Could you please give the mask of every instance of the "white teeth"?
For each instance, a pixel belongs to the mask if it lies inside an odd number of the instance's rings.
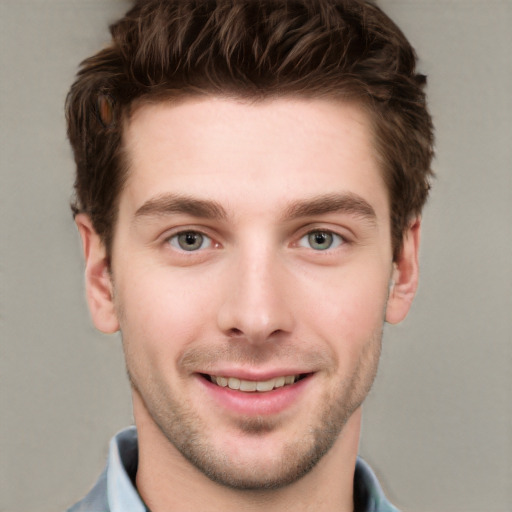
[[[275,383],[276,379],[271,379],[267,381],[257,382],[256,385],[256,390],[262,392],[270,391],[275,387]]]
[[[240,383],[240,391],[251,392],[256,391],[258,383],[255,381],[251,381],[241,380]]]
[[[228,384],[228,379],[224,377],[217,377],[216,380],[217,384],[222,387],[226,387]]]
[[[285,385],[287,377],[282,376],[275,379],[275,382],[274,387],[277,388],[282,387]],[[291,379],[289,383],[290,384],[294,382],[295,378],[296,377],[292,376],[287,378]]]
[[[211,376],[211,381],[221,387],[228,387],[233,390],[239,390],[245,392],[267,392],[277,388],[292,384],[300,377],[292,375],[290,376],[282,376],[264,381],[252,381],[240,379],[233,377]]]
[[[236,390],[240,389],[241,382],[240,379],[239,379],[231,377],[228,380],[228,387],[231,389]]]

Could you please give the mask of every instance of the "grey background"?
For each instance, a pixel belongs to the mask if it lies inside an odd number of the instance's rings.
[[[497,512],[512,510],[511,394],[512,390],[512,153],[512,2],[508,0],[381,0],[380,5],[398,22],[418,50],[422,70],[429,75],[430,104],[437,128],[437,180],[424,219],[421,287],[411,314],[402,325],[387,329],[380,375],[366,405],[361,452],[377,471],[391,499],[406,512]],[[73,164],[65,136],[63,101],[79,61],[101,47],[107,40],[106,25],[127,8],[124,0],[0,0],[0,341],[0,401],[0,512],[46,512],[62,510],[85,493],[104,465],[109,437],[132,421],[130,398],[118,336],[102,336],[92,328],[83,296],[83,268],[78,238],[68,209],[73,177]]]

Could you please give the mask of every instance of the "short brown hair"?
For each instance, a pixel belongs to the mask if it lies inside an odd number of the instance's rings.
[[[361,0],[138,0],[126,15],[110,27],[112,38],[110,45],[83,62],[68,95],[66,105],[69,138],[73,148],[77,169],[73,211],[89,213],[95,229],[110,253],[120,194],[126,178],[127,168],[123,159],[122,127],[137,102],[163,100],[178,96],[205,94],[235,96],[255,99],[293,95],[312,97],[335,97],[355,99],[369,111],[373,122],[377,153],[390,198],[393,251],[395,259],[400,251],[403,235],[412,217],[419,215],[428,195],[433,149],[433,130],[424,95],[425,76],[417,73],[415,51],[399,29],[373,2]]]

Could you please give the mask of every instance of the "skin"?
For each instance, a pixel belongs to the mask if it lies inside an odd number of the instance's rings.
[[[136,487],[152,511],[219,511],[237,507],[243,510],[353,510],[352,484],[360,430],[361,405],[374,379],[379,357],[383,322],[398,323],[406,316],[417,286],[420,220],[413,221],[404,236],[403,251],[395,262],[392,257],[388,195],[374,155],[371,125],[366,113],[355,105],[332,100],[283,98],[254,103],[233,99],[208,97],[138,107],[125,128],[125,141],[130,163],[129,177],[121,196],[111,260],[86,215],[76,216],[86,259],[87,294],[93,322],[104,333],[121,330],[128,372],[132,383],[135,422],[139,433],[139,464]],[[267,393],[247,393],[217,387],[204,375],[234,376],[252,381],[293,374],[307,376],[296,384]]]

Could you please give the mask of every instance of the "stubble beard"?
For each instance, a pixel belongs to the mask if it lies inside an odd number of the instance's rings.
[[[159,386],[156,382],[139,384],[130,369],[130,362],[127,357],[127,371],[134,392],[138,394],[148,414],[169,442],[180,452],[182,456],[211,480],[223,486],[242,491],[272,490],[281,488],[296,482],[312,470],[333,445],[351,416],[361,405],[368,393],[376,376],[381,347],[382,331],[378,331],[366,344],[351,377],[343,380],[334,390],[325,392],[318,410],[311,413],[311,420],[299,438],[287,441],[271,462],[260,468],[252,462],[230,460],[226,452],[211,441],[211,429],[186,401],[182,401],[163,385]],[[266,436],[279,428],[279,421],[261,417],[241,419],[237,425],[238,432],[252,436]]]

